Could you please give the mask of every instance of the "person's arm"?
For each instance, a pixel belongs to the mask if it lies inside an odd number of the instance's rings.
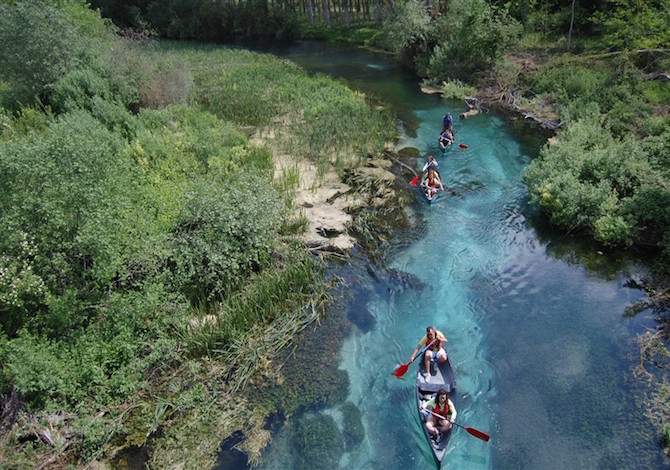
[[[419,408],[424,409],[432,410],[435,406],[436,400],[435,396],[428,401],[426,402]]]
[[[444,342],[448,342],[448,341],[446,337],[442,332],[438,330],[437,332],[436,330],[437,338],[440,340]]]
[[[410,362],[413,362],[416,355],[422,347],[426,344],[427,338],[425,335],[420,341],[419,343],[413,352],[410,359]]]
[[[429,167],[430,163],[428,162],[426,162],[423,167],[422,170],[422,172],[428,171],[427,170]]]
[[[416,355],[420,349],[421,347],[420,343],[415,349],[412,354],[409,362],[411,363],[413,362]]]
[[[439,176],[435,176],[437,177],[435,178],[438,183],[439,186],[442,191],[444,191],[444,187]],[[447,339],[445,338],[444,338],[443,341]]]
[[[450,419],[449,419],[451,423],[454,423],[457,415],[457,412],[453,403],[450,398],[448,401],[448,402],[451,412]]]

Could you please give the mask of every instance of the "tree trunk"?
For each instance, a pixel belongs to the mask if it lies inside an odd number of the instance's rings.
[[[314,6],[313,0],[307,0],[307,3],[308,15],[311,27],[313,28],[315,27]]]
[[[571,46],[571,37],[573,28],[574,20],[575,0],[572,1],[571,14],[571,18],[568,37],[567,46],[567,51],[570,52]]]
[[[349,4],[350,0],[343,0],[344,13],[345,17],[345,26],[348,30],[351,26],[350,19],[350,8]]]
[[[330,9],[330,5],[329,0],[322,0],[323,14],[324,21],[326,24],[329,29],[331,26]]]

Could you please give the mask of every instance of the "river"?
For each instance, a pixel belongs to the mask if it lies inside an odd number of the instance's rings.
[[[482,114],[464,121],[458,119],[464,103],[444,101],[439,96],[420,93],[418,80],[384,55],[343,46],[306,42],[289,45],[273,43],[259,49],[286,57],[308,69],[344,79],[350,86],[390,103],[404,125],[398,148],[417,147],[423,156],[415,162],[417,170],[429,152],[436,156],[445,184],[458,194],[443,193],[431,206],[418,194],[413,208],[425,224],[418,239],[399,237],[384,258],[393,269],[419,279],[426,287],[378,289],[380,272],[363,279],[359,288],[366,291],[349,309],[365,309],[376,319],[372,329],[355,329],[340,351],[338,367],[350,374],[349,400],[361,410],[365,434],[363,442],[340,458],[339,468],[434,469],[434,461],[421,430],[413,399],[416,362],[401,380],[391,375],[396,364],[406,363],[427,325],[434,325],[448,336],[448,349],[458,384],[454,398],[459,422],[492,435],[488,444],[460,429],[454,430],[442,469],[616,469],[661,468],[666,466],[652,424],[644,415],[641,403],[644,391],[631,376],[638,359],[635,335],[654,325],[652,313],[645,312],[633,318],[623,317],[625,307],[642,296],[641,291],[627,287],[627,280],[645,275],[645,263],[618,253],[604,253],[577,238],[565,238],[544,227],[529,203],[521,174],[543,143],[537,132],[520,130],[497,114]],[[298,468],[289,425],[278,432],[260,467],[266,469]],[[455,116],[456,142],[467,145],[464,149],[454,146],[442,155],[436,144],[442,116],[447,109]]]

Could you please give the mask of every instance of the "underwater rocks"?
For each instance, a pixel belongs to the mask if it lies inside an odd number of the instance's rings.
[[[366,333],[372,330],[376,323],[376,318],[371,314],[367,308],[356,307],[347,310],[347,319],[355,325],[362,333]]]
[[[410,289],[421,293],[428,285],[416,275],[394,269],[389,269],[389,283],[394,290],[401,289]]]

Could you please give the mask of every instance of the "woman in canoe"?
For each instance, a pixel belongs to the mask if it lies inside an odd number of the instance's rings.
[[[432,168],[436,170],[437,172],[438,163],[432,155],[429,155],[426,162],[423,167],[422,170],[424,173],[428,171],[428,169]]]
[[[425,192],[428,199],[432,199],[437,193],[438,189],[444,191],[444,188],[439,176],[435,170],[432,166],[425,175],[421,185],[424,189]]]
[[[442,435],[447,433],[451,429],[456,417],[457,413],[453,403],[449,397],[449,395],[445,388],[439,388],[437,395],[426,402],[421,404],[420,409],[429,411],[428,415],[424,423],[426,431],[430,434],[432,439],[439,443]]]

